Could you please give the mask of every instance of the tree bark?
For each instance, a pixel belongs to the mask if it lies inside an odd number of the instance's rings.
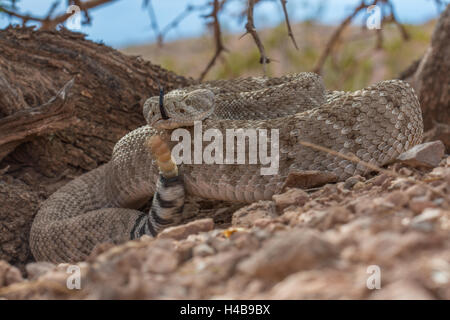
[[[0,258],[20,266],[30,260],[27,237],[32,219],[40,202],[69,180],[108,161],[115,143],[128,132],[146,123],[142,114],[142,104],[148,97],[159,94],[156,78],[167,91],[194,83],[192,79],[183,77],[136,57],[126,56],[113,49],[101,44],[86,40],[83,35],[65,30],[59,31],[36,31],[31,28],[10,28],[0,31]],[[73,88],[63,87],[73,78]],[[25,196],[28,200],[29,204],[22,202]],[[16,220],[18,213],[21,218]]]
[[[447,152],[450,152],[450,40],[450,5],[447,5],[446,9],[439,18],[432,36],[431,44],[420,61],[415,63],[399,77],[410,80],[418,95],[421,104],[424,122],[424,127],[426,132],[425,137],[428,140],[442,140],[446,146]]]

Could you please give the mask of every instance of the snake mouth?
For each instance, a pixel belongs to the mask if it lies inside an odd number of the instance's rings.
[[[152,124],[153,127],[159,129],[174,129],[179,128],[183,126],[183,124],[177,122],[167,117],[167,119],[162,119],[158,120]]]

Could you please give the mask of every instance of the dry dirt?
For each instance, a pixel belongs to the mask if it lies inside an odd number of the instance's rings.
[[[242,207],[221,203],[191,201],[192,213],[202,206],[201,215],[210,217],[191,221],[186,224],[165,230],[155,239],[146,236],[119,246],[104,244],[97,247],[87,261],[78,264],[81,271],[81,289],[69,290],[66,285],[68,280],[72,284],[67,264],[33,263],[27,265],[25,278],[18,269],[0,260],[0,298],[13,299],[257,299],[450,299],[450,157],[446,155],[435,168],[414,167],[403,163],[396,163],[389,166],[390,173],[373,174],[365,178],[357,176],[336,184],[328,184],[315,190],[288,189],[284,194],[274,196],[273,201],[262,201]]]

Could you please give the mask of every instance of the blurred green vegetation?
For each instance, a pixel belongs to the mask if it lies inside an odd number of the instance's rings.
[[[391,24],[382,27],[383,40],[381,49],[376,49],[376,31],[366,30],[352,26],[346,29],[341,38],[323,66],[322,75],[328,89],[337,90],[356,90],[381,80],[395,78],[414,61],[423,55],[430,41],[435,21],[431,21],[423,25],[404,25],[410,37],[407,42],[403,39],[397,27]],[[288,73],[309,71],[313,70],[324,47],[335,27],[319,25],[310,21],[292,26],[300,50],[295,49],[289,37],[284,23],[272,29],[258,30],[268,56],[272,61],[267,67],[267,76],[277,76]],[[156,50],[153,45],[130,49],[129,53],[142,55],[149,60],[177,73],[195,78],[199,75],[214,54],[213,39],[200,38],[183,40],[165,44],[163,48]],[[254,75],[262,75],[262,67],[259,63],[260,55],[250,35],[240,39],[238,35],[226,34],[223,40],[228,51],[223,53],[207,76],[207,80],[214,79],[233,78]]]
[[[216,78],[233,78],[240,77],[244,70],[253,70],[261,67],[259,63],[260,56],[258,50],[255,48],[244,53],[240,52],[230,52],[226,58],[227,62],[222,64],[215,70]]]

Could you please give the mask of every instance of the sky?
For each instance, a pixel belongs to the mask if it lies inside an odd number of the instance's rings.
[[[117,0],[113,3],[91,10],[92,24],[87,26],[82,26],[80,32],[88,34],[87,38],[96,41],[101,41],[112,47],[119,48],[135,44],[151,43],[156,41],[156,36],[150,25],[149,11],[142,6],[144,0]],[[303,21],[316,16],[321,23],[331,25],[337,24],[345,18],[359,4],[361,0],[289,0],[287,4],[291,22]],[[398,20],[403,23],[420,24],[438,16],[439,12],[433,0],[392,0]],[[208,0],[153,0],[152,2],[159,28],[162,29],[186,8],[186,4],[201,5]],[[183,38],[199,36],[206,32],[204,19],[199,16],[209,12],[195,12],[183,19],[179,25],[166,34],[165,42]],[[266,1],[255,7],[255,24],[256,28],[272,27],[278,24],[284,19],[281,6],[278,1]],[[230,0],[224,12],[220,18],[224,31],[235,33],[243,33],[246,20],[239,22],[234,17],[245,8],[246,0]],[[48,11],[54,0],[18,0],[18,7],[21,13],[29,13],[39,16],[44,16]],[[4,15],[0,15],[0,29],[11,23],[18,23],[16,19],[10,20]],[[62,0],[55,13],[65,13],[67,1]],[[359,24],[363,23],[367,17],[363,13],[356,17],[354,23]],[[445,3],[450,3],[450,0],[444,0]]]

